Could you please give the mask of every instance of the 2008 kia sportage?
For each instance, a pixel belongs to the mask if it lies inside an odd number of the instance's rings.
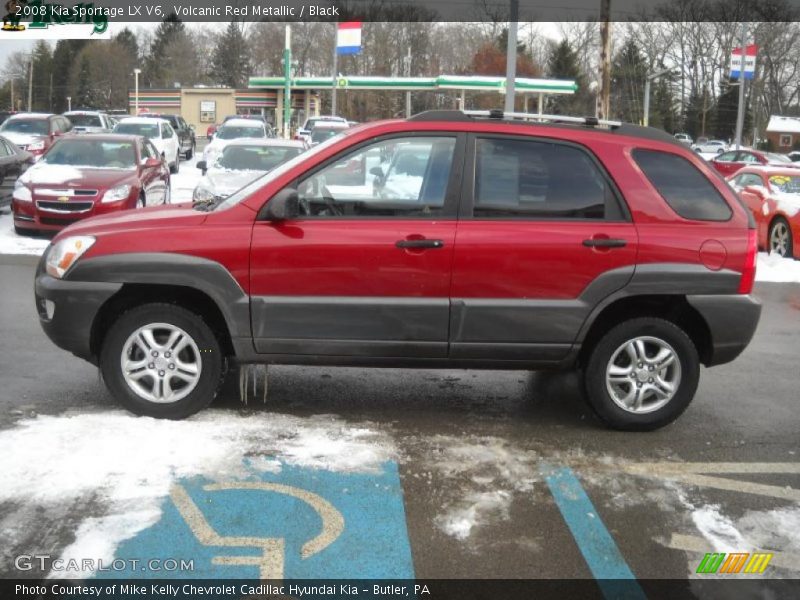
[[[620,429],[651,430],[671,422],[685,410],[696,392],[701,364],[711,366],[734,360],[749,343],[759,319],[760,304],[750,295],[755,277],[756,243],[752,220],[727,184],[696,155],[665,132],[588,119],[435,110],[407,119],[357,126],[287,162],[221,202],[154,208],[89,219],[61,231],[45,253],[36,276],[36,303],[45,332],[59,346],[98,365],[113,395],[132,412],[166,418],[183,418],[207,406],[216,394],[225,362],[518,369],[581,369],[590,405],[607,424]]]

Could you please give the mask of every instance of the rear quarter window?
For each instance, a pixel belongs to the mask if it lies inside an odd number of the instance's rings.
[[[632,154],[635,161],[655,188],[673,210],[684,219],[707,221],[728,221],[732,215],[732,210],[721,194],[709,179],[687,159],[671,153],[650,150],[636,149]]]

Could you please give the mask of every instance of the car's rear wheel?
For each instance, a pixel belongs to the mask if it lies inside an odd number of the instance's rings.
[[[700,363],[697,350],[688,335],[674,323],[657,318],[643,317],[622,322],[606,333],[593,348],[585,373],[585,385],[589,403],[600,418],[613,428],[625,430],[653,430],[672,422],[688,407],[697,389]]]
[[[785,257],[793,257],[793,239],[791,229],[788,222],[783,217],[777,217],[770,226],[769,235],[769,252]]]
[[[197,315],[181,307],[170,304],[154,303],[140,306],[122,314],[111,327],[103,344],[100,356],[100,365],[104,380],[115,398],[126,408],[136,414],[160,418],[179,419],[187,417],[208,406],[215,396],[221,382],[223,362],[218,341],[209,326]]]
[[[193,143],[185,153],[185,158],[187,161],[192,159],[192,158],[194,154],[195,145]]]
[[[180,153],[181,152],[177,151],[175,157],[175,159],[173,163],[170,167],[170,171],[173,175],[174,174],[178,173],[180,165]]]

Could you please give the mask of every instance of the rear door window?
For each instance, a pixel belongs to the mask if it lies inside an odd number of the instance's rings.
[[[671,208],[684,219],[708,221],[728,221],[732,215],[732,210],[718,190],[706,176],[689,161],[683,157],[670,153],[652,150],[637,149],[632,152],[634,160],[654,187]]]
[[[477,138],[475,148],[475,180],[473,214],[475,218],[566,219],[622,219],[622,214],[610,184],[587,152],[571,145],[541,141],[506,138]]]

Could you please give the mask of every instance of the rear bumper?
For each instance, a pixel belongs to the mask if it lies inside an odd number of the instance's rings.
[[[61,280],[52,277],[43,271],[44,256],[35,275],[35,302],[41,325],[46,335],[59,347],[83,359],[95,363],[96,359],[91,348],[92,325],[98,312],[105,302],[123,286],[119,283],[109,283]]]
[[[686,299],[702,316],[709,327],[712,345],[711,354],[706,366],[712,366],[731,362],[740,355],[750,342],[756,330],[761,312],[761,302],[756,298],[749,295],[689,295]]]

